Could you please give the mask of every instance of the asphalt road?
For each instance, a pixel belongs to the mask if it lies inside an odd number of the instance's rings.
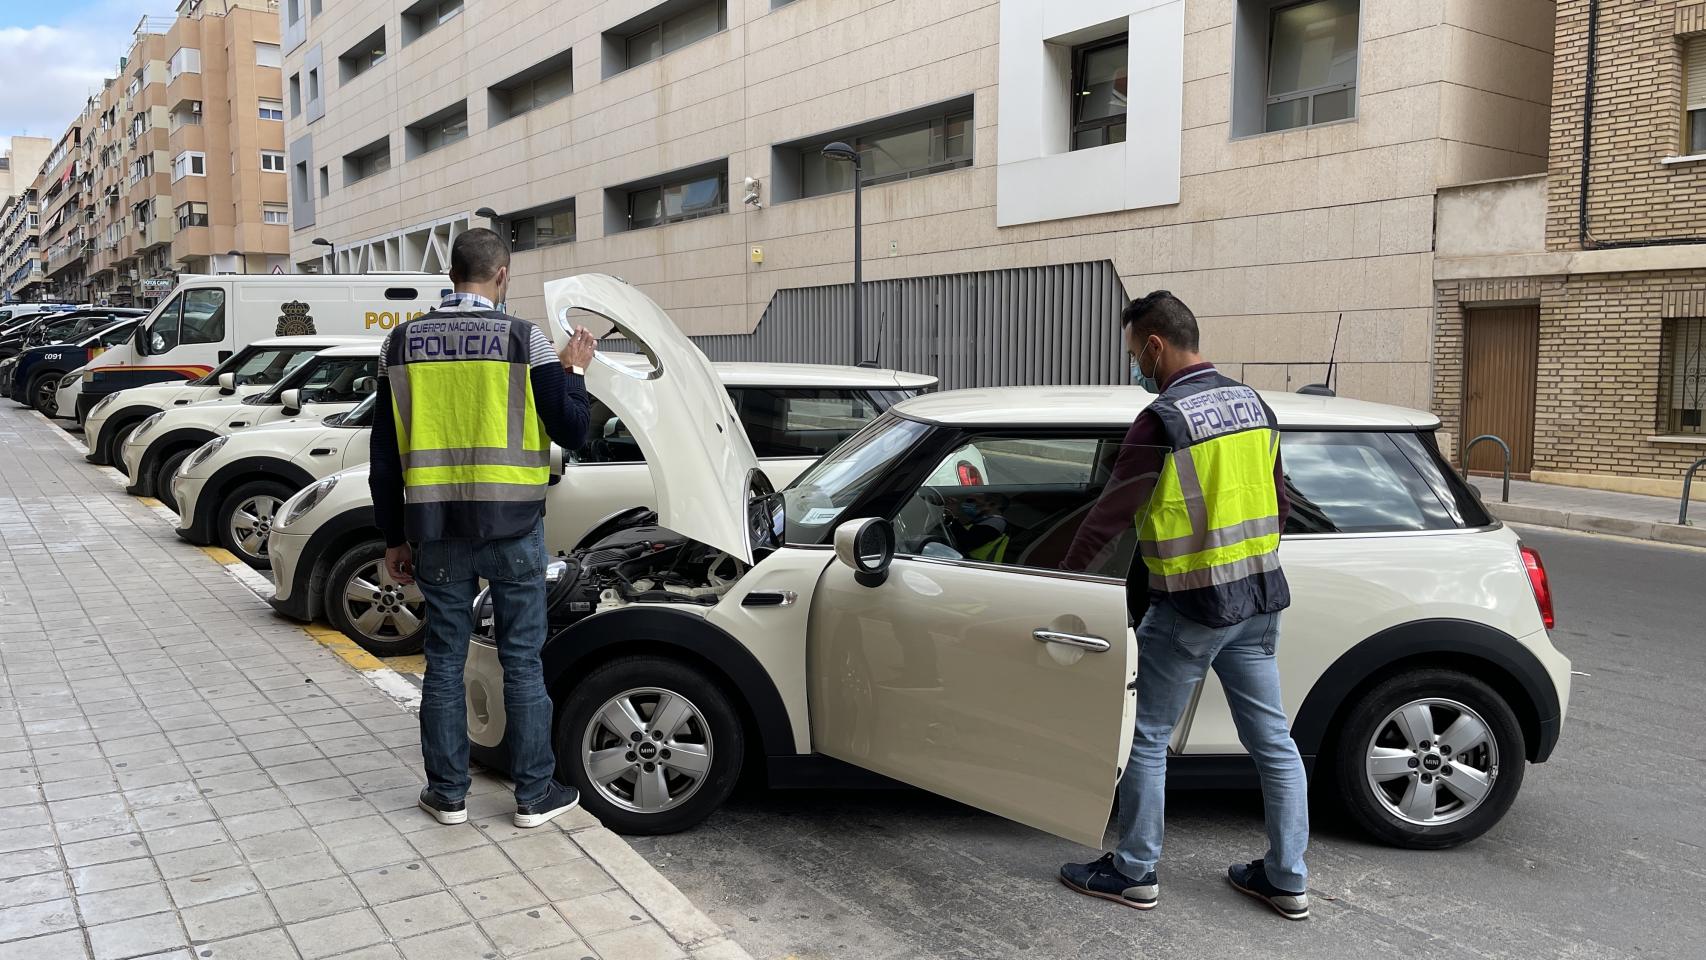
[[[1556,590],[1559,625],[1553,639],[1580,671],[1560,743],[1550,763],[1531,768],[1514,809],[1488,836],[1455,851],[1416,853],[1375,845],[1344,825],[1317,817],[1310,858],[1314,919],[1290,924],[1227,888],[1224,867],[1262,851],[1260,805],[1255,793],[1174,793],[1169,800],[1170,819],[1161,908],[1147,914],[1071,894],[1053,879],[1059,864],[1093,852],[941,799],[913,792],[760,792],[738,798],[704,826],[683,835],[635,840],[635,846],[761,960],[944,958],[1310,958],[1680,958],[1706,956],[1706,712],[1706,552],[1530,528],[1523,537],[1541,550]]]

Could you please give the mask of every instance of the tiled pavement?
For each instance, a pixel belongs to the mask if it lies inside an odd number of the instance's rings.
[[[204,553],[179,542],[160,517],[86,462],[38,416],[6,404],[0,411],[0,960],[58,960],[62,958],[494,960],[498,957],[741,960],[748,956],[631,849],[582,812],[545,828],[522,832],[508,822],[514,801],[499,780],[476,776],[468,826],[440,827],[413,806],[420,782],[416,718],[298,627],[283,621]]]

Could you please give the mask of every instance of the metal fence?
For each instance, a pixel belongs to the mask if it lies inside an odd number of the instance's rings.
[[[865,356],[879,365],[937,376],[943,389],[1024,384],[1109,384],[1129,382],[1128,364],[1119,340],[1120,314],[1129,299],[1111,261],[1093,262],[875,281],[865,283]],[[846,363],[852,360],[852,284],[778,290],[753,333],[697,336],[694,340],[711,360]],[[624,340],[611,340],[601,346],[616,352],[630,349]]]

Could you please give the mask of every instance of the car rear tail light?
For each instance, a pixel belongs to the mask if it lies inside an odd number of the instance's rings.
[[[975,486],[983,484],[983,478],[977,467],[968,461],[963,460],[958,462],[957,467],[958,480],[961,486]]]
[[[1526,571],[1537,603],[1544,627],[1549,630],[1554,628],[1555,620],[1553,601],[1548,577],[1538,552],[1530,547],[1521,545],[1520,549]]]

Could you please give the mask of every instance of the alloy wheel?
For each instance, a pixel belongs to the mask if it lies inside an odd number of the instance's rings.
[[[241,547],[249,556],[259,559],[267,559],[267,542],[278,509],[282,503],[281,498],[268,494],[257,494],[241,501],[228,519],[227,526],[231,541]]]
[[[1391,712],[1376,728],[1365,752],[1366,776],[1374,796],[1391,814],[1407,822],[1423,826],[1439,826],[1461,820],[1480,806],[1490,795],[1499,770],[1499,749],[1486,721],[1468,705],[1442,697],[1413,700]]]
[[[700,709],[681,694],[655,687],[641,687],[618,693],[596,711],[587,725],[582,744],[582,762],[589,781],[603,798],[619,808],[639,813],[654,814],[679,806],[699,791],[711,769],[713,748],[709,724]]]
[[[49,377],[44,379],[37,387],[36,409],[49,418],[56,416],[57,412],[57,379]]]
[[[400,585],[386,571],[382,557],[360,567],[344,586],[342,601],[348,620],[363,636],[372,640],[393,641],[411,636],[419,629],[425,617],[424,599],[417,584]]]

